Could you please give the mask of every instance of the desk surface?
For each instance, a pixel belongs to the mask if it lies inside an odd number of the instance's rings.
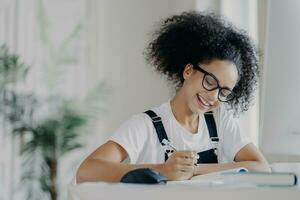
[[[287,187],[283,188],[275,187],[265,187],[261,188],[249,187],[216,186],[200,185],[178,185],[174,184],[160,185],[140,185],[116,183],[85,183],[83,184],[75,185],[69,187],[69,200],[99,200],[101,199],[118,200],[122,199],[127,200],[139,199],[146,200],[158,200],[162,199],[167,200],[169,199],[174,200],[192,199],[194,200],[200,198],[204,200],[214,200],[212,199],[221,200],[256,200],[260,199],[265,200],[300,200],[300,187]]]

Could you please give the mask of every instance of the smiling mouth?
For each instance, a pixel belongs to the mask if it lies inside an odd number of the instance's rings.
[[[207,102],[198,94],[197,93],[197,97],[198,101],[206,107],[210,107],[211,105]]]

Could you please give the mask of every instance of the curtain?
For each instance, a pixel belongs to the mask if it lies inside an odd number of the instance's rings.
[[[90,87],[87,76],[91,72],[87,61],[88,53],[87,48],[86,31],[89,24],[85,24],[87,15],[86,4],[85,0],[28,0],[24,1],[16,0],[0,0],[0,44],[6,44],[11,52],[18,54],[23,62],[30,65],[30,70],[23,89],[27,91],[34,91],[37,95],[46,96],[51,91],[55,90],[67,98],[72,97],[81,98],[85,96]],[[5,133],[2,127],[0,131],[0,200],[25,199],[20,195],[15,195],[19,189],[20,174],[21,170],[18,146],[19,142],[12,138],[10,134]],[[65,173],[72,169],[72,159],[66,157],[67,163],[60,168],[60,175],[64,181],[60,186],[61,193],[59,198],[66,199],[66,184],[70,182],[72,177],[68,176],[71,173]]]
[[[5,131],[7,127],[3,125],[1,118],[0,141],[0,199],[3,200],[12,199],[13,195],[13,189],[12,185],[14,185],[16,178],[14,171],[15,171],[16,157],[15,157],[17,149],[15,143],[10,134],[6,134]],[[4,43],[14,52],[17,48],[17,27],[16,23],[17,17],[17,1],[13,0],[0,0],[0,45]]]

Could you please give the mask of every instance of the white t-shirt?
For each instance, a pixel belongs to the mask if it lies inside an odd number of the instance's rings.
[[[157,134],[152,121],[150,117],[144,113],[140,113],[132,116],[120,126],[110,139],[123,147],[129,155],[130,163],[134,164],[139,163],[163,163],[165,154],[162,146],[159,141]],[[198,132],[193,134],[187,130],[177,121],[172,112],[170,104],[170,100],[160,106],[152,109],[161,119],[170,142],[177,150],[193,150],[197,152],[201,152],[212,148],[206,123],[203,114],[199,114],[199,121]],[[232,162],[235,156],[240,149],[250,142],[249,138],[244,136],[238,125],[236,118],[233,118],[231,112],[228,112],[225,107],[221,106],[213,111],[218,133],[219,142],[217,150],[218,152],[218,163]]]

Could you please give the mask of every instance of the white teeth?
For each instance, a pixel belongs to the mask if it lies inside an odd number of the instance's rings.
[[[205,106],[210,106],[210,104],[205,101],[198,93],[197,95],[200,100],[201,98],[201,100]]]

